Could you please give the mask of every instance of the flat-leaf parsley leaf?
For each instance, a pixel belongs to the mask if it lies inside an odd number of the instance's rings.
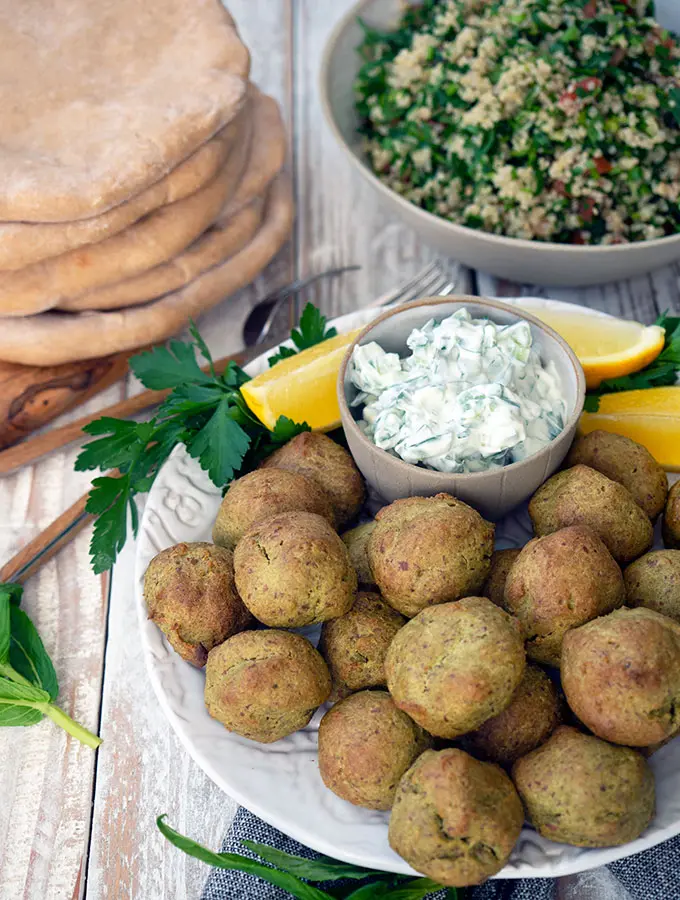
[[[86,508],[96,519],[90,547],[91,563],[96,574],[111,568],[126,541],[129,521],[135,535],[137,530],[136,495],[149,490],[160,468],[178,443],[183,443],[217,486],[224,487],[233,479],[253,469],[264,457],[310,426],[281,416],[272,430],[267,429],[250,411],[239,389],[250,377],[232,361],[219,375],[206,344],[192,321],[190,342],[170,341],[168,345],[150,350],[131,358],[129,366],[146,388],[170,391],[152,419],[143,423],[106,417],[94,421],[84,429],[94,440],[85,445],[76,461],[76,470],[100,470],[107,473],[93,480]],[[296,350],[283,348],[269,360],[270,364],[334,336],[337,330],[327,327],[327,320],[312,304],[308,304],[291,336]],[[200,367],[198,357],[205,358],[207,371]]]
[[[299,352],[316,345],[337,335],[337,330],[333,327],[327,328],[327,318],[312,304],[308,302],[301,315],[298,328],[291,331],[291,339],[295,348],[283,346],[279,348],[277,353],[268,358],[270,367],[281,360],[295,355]]]

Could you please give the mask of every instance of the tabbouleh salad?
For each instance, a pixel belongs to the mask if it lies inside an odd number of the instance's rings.
[[[430,212],[462,225],[512,237],[577,244],[612,244],[653,239],[680,232],[680,49],[675,37],[655,23],[653,3],[642,0],[427,0],[405,10],[398,30],[384,34],[367,27],[360,50],[364,61],[356,82],[356,98],[369,161],[381,180],[408,200]]]

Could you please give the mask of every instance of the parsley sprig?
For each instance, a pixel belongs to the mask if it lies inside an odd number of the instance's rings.
[[[139,527],[135,495],[148,492],[160,468],[178,443],[182,443],[217,486],[223,487],[235,478],[255,468],[260,461],[300,432],[310,430],[306,423],[296,423],[284,416],[279,417],[274,428],[270,431],[250,411],[239,389],[250,377],[232,361],[220,375],[205,342],[192,321],[190,343],[176,340],[130,359],[130,368],[147,389],[171,391],[152,418],[144,423],[102,416],[85,427],[84,431],[96,439],[84,446],[75,463],[76,470],[118,471],[94,478],[86,509],[96,517],[90,551],[93,570],[98,574],[111,568],[126,541],[129,521],[135,536]],[[335,335],[336,329],[326,327],[326,318],[311,304],[307,304],[292,337],[296,350],[283,349],[269,359],[270,365]],[[207,364],[204,370],[199,363],[201,356]]]
[[[603,395],[610,393],[673,385],[677,383],[680,372],[680,317],[672,317],[665,313],[654,323],[665,329],[666,334],[664,348],[656,359],[650,364],[638,372],[628,375],[603,381],[597,389],[587,394],[584,408],[586,412],[597,412]]]
[[[295,348],[283,346],[279,348],[277,353],[268,358],[269,365],[272,366],[276,363],[337,335],[337,331],[334,327],[328,328],[326,324],[327,320],[313,304],[308,303],[301,315],[298,328],[291,331],[291,339]]]

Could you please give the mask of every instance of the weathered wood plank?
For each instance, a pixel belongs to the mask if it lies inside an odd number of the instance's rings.
[[[95,755],[47,720],[31,728],[0,728],[0,898],[59,900],[77,896],[90,828],[92,785]],[[69,714],[96,732],[98,725],[107,609],[108,579],[93,576],[90,569],[88,556],[89,528],[27,583],[23,606],[35,623],[54,662],[60,683],[59,703]],[[72,470],[77,450],[71,448],[19,473],[0,479],[0,507],[4,512],[0,526],[0,559],[7,560],[85,491],[89,478]],[[119,399],[122,390],[117,386],[89,403],[78,415]]]
[[[304,273],[355,263],[362,266],[362,270],[322,284],[308,298],[330,313],[338,314],[364,305],[410,277],[437,254],[423,243],[415,233],[382,208],[375,193],[351,167],[327,126],[322,115],[318,84],[323,49],[334,26],[353,4],[347,0],[299,0],[294,6],[295,24],[294,82],[296,96],[294,127],[295,155],[295,175],[298,187],[297,247],[299,269]],[[461,272],[460,290],[465,291],[468,285],[465,273]]]
[[[577,303],[629,319],[636,319],[651,324],[665,309],[680,310],[680,264],[676,264],[632,280],[585,288],[554,288],[515,284],[478,272],[478,285],[480,294],[503,296],[539,296]]]
[[[144,665],[133,592],[134,547],[131,543],[124,551],[114,573],[102,705],[102,735],[105,741],[99,758],[86,889],[87,900],[138,900],[145,899],[197,900],[208,871],[205,866],[185,856],[168,844],[156,829],[155,816],[166,812],[171,825],[210,845],[217,847],[235,811],[235,804],[207,778],[178,741],[157,702]],[[292,117],[291,98],[291,0],[234,0],[228,5],[253,56],[253,81],[279,101],[289,128]],[[267,292],[291,280],[293,271],[292,243],[252,285],[201,319],[200,328],[215,356],[222,356],[242,348],[241,327],[253,303]]]

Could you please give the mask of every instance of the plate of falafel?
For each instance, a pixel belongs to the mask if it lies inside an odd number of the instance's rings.
[[[180,445],[156,477],[140,524],[135,575],[139,617],[147,666],[158,701],[187,750],[215,784],[262,819],[319,852],[366,868],[427,876],[447,886],[476,885],[489,878],[555,877],[593,868],[644,850],[680,832],[680,711],[680,492],[645,448],[622,436],[598,431],[576,439],[563,468],[548,479],[524,505],[496,523],[449,494],[408,498],[386,505],[366,487],[340,435],[301,433],[222,493]],[[333,322],[340,332],[368,323],[377,311],[363,310]],[[253,376],[268,365],[264,356],[246,370]]]

